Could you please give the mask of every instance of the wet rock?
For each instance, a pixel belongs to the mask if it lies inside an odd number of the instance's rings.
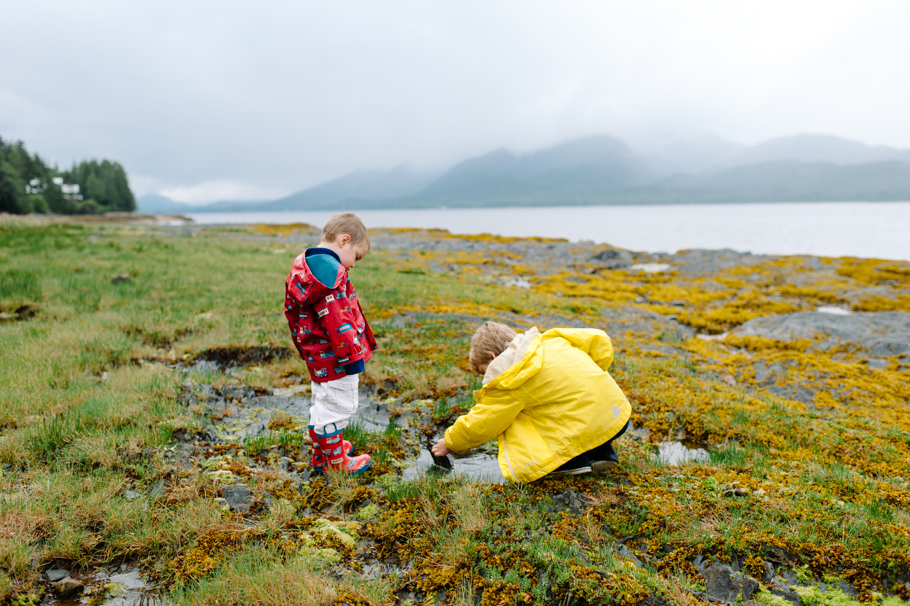
[[[575,491],[571,489],[552,497],[554,503],[557,507],[566,509],[575,514],[579,514],[583,506],[583,504]]]
[[[49,569],[45,574],[49,582],[54,583],[62,580],[70,575],[70,571],[63,569]]]
[[[856,598],[858,593],[853,585],[844,581],[845,580],[838,579],[836,582],[836,587],[849,597]]]
[[[253,494],[249,488],[245,485],[238,484],[236,485],[226,486],[222,488],[222,496],[232,511],[238,512],[244,514],[249,513],[251,504],[253,499]]]
[[[308,413],[310,402],[309,398],[303,397],[293,397],[270,395],[260,396],[250,398],[247,402],[248,407],[258,409],[268,409],[286,412],[290,415],[304,419],[308,419]]]
[[[821,336],[829,338],[814,346],[815,350],[826,351],[845,343],[853,343],[877,357],[885,357],[910,353],[910,312],[878,312],[856,313],[846,316],[815,312],[797,312],[795,313],[752,319],[730,332],[738,336],[756,336],[787,342],[799,339],[813,339]]]
[[[706,584],[707,594],[712,598],[730,604],[735,603],[741,594],[743,601],[750,600],[760,586],[756,580],[736,572],[729,566],[716,563],[705,568],[702,574]]]
[[[773,586],[769,590],[772,595],[778,596],[797,606],[800,606],[801,601],[798,593],[787,588],[784,588]]]
[[[632,561],[636,566],[641,567],[642,563],[640,559],[633,553],[629,547],[623,544],[617,544],[613,549],[614,555],[624,559]]]
[[[763,564],[764,569],[760,580],[764,583],[771,583],[776,577],[776,573],[772,564],[768,561],[764,561]]]
[[[138,570],[115,575],[110,577],[107,581],[108,583],[121,585],[125,590],[136,590],[145,588],[148,584],[140,578],[140,574]]]
[[[60,598],[66,598],[74,595],[82,591],[84,587],[82,582],[68,576],[56,582],[52,583],[53,592]]]

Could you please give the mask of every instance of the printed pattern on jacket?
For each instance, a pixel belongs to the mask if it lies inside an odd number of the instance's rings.
[[[306,263],[305,252],[296,258],[286,281],[285,313],[293,341],[314,382],[327,382],[347,376],[343,366],[362,360],[368,362],[377,346],[360,305],[346,269],[339,264],[334,283],[330,285],[322,284],[312,273]]]

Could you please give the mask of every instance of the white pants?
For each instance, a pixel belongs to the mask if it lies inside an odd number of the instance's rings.
[[[309,425],[314,427],[317,434],[322,435],[340,430],[347,426],[350,418],[358,409],[358,397],[359,373],[331,381],[318,383],[314,381],[311,386],[312,404],[309,413]]]

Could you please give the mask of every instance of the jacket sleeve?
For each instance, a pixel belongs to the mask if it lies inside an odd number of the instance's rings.
[[[467,415],[460,416],[455,422],[445,433],[445,441],[448,448],[454,452],[462,452],[480,446],[502,434],[512,423],[525,406],[517,397],[513,390],[483,389],[479,400]]]
[[[603,330],[595,329],[555,328],[544,332],[544,338],[550,338],[557,336],[564,338],[572,345],[588,354],[592,359],[602,370],[607,371],[613,362],[613,348],[611,339]]]

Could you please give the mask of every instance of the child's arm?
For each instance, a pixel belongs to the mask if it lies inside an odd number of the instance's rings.
[[[314,310],[316,314],[316,320],[324,329],[331,347],[341,365],[348,365],[362,360],[370,350],[370,345],[364,335],[358,333],[357,326],[359,322],[363,317],[360,311],[359,303],[355,300],[350,303],[344,295],[343,288],[333,290],[330,294],[314,304]]]
[[[513,396],[510,391],[502,390],[485,390],[482,398],[471,410],[467,415],[460,416],[450,428],[446,430],[444,442],[448,449],[455,452],[462,452],[482,445],[503,433],[511,424],[524,407],[523,403]]]

